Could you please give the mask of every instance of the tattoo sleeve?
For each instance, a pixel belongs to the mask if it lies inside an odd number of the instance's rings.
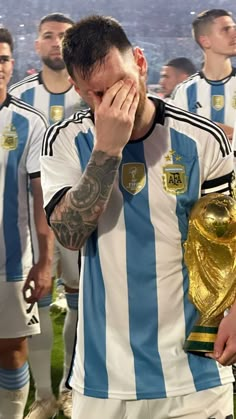
[[[70,249],[76,250],[81,248],[86,240],[96,228],[100,216],[104,211],[108,202],[118,170],[121,161],[121,157],[110,156],[101,151],[94,150],[84,173],[76,185],[68,191],[55,208],[51,215],[50,220],[51,226],[57,238],[62,245]]]

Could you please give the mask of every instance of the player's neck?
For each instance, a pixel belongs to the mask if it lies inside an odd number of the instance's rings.
[[[142,115],[138,121],[137,122],[135,127],[133,131],[132,130],[131,140],[136,140],[141,138],[145,136],[151,128],[155,117],[156,109],[154,104],[150,99],[146,99]]]
[[[221,80],[230,75],[230,74],[232,70],[232,65],[230,59],[231,58],[225,58],[222,56],[217,55],[219,56],[209,57],[205,56],[205,60],[204,65],[202,70],[206,78],[210,80]]]
[[[42,79],[44,84],[48,91],[52,93],[56,93],[56,94],[65,92],[71,87],[71,83],[68,80],[68,74],[66,70],[67,69],[64,69],[59,71],[55,71],[44,65],[42,69]]]
[[[7,89],[0,89],[0,107],[6,99],[7,97]]]

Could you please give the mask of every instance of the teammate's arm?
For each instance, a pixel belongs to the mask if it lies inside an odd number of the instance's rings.
[[[24,286],[24,291],[25,299],[31,303],[48,294],[51,289],[51,270],[53,251],[54,235],[47,223],[45,214],[43,208],[43,201],[40,177],[31,180],[34,206],[34,218],[38,242],[39,252],[39,258],[36,264],[31,268]],[[26,297],[27,289],[30,289],[30,296]]]

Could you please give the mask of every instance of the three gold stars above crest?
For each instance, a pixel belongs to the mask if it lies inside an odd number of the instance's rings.
[[[175,161],[179,161],[183,158],[179,155],[178,156],[174,150],[170,150],[168,154],[165,157],[166,161],[172,161],[173,156],[175,155]]]

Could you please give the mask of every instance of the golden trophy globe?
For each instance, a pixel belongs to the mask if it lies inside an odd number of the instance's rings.
[[[185,251],[184,256],[185,261],[189,274],[189,297],[199,313],[199,317],[190,334],[187,338],[184,345],[184,350],[190,352],[202,355],[207,352],[213,352],[219,324],[224,316],[226,311],[234,303],[236,296],[236,202],[232,197],[216,193],[212,193],[199,199],[194,206],[190,214],[188,236],[184,246]]]

